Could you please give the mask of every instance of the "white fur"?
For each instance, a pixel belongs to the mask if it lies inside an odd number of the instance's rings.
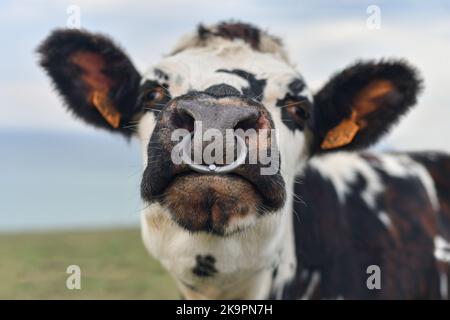
[[[331,181],[335,188],[340,202],[344,204],[346,196],[350,193],[350,185],[355,182],[358,174],[362,175],[367,180],[367,187],[361,193],[362,198],[366,201],[370,208],[375,208],[375,200],[377,195],[383,191],[383,186],[377,174],[364,158],[362,158],[356,153],[339,152],[334,154],[326,155],[322,157],[313,158],[310,163],[312,167],[319,171],[320,174]]]
[[[301,300],[306,300],[311,299],[312,295],[313,295],[315,290],[320,282],[321,278],[321,276],[320,272],[316,271],[312,274],[310,281],[304,294],[301,298]]]
[[[363,176],[367,183],[366,189],[361,190],[361,196],[370,208],[376,209],[376,198],[386,190],[375,168],[385,172],[391,176],[399,178],[408,178],[413,177],[418,179],[424,187],[431,205],[435,211],[439,209],[439,202],[433,180],[427,170],[421,165],[407,156],[400,155],[382,154],[376,155],[379,162],[370,163],[357,153],[347,152],[340,152],[319,157],[313,158],[310,163],[323,177],[329,179],[333,185],[337,193],[340,202],[344,203],[347,196],[351,191],[350,187],[356,180],[358,174]],[[377,213],[379,220],[387,227],[391,226],[392,222],[387,212],[382,211]]]
[[[441,236],[436,236],[434,239],[434,248],[435,246],[434,254],[435,258],[440,261],[450,263],[450,243],[445,239]]]
[[[180,287],[186,284],[195,286],[200,293],[204,293],[204,297],[225,298],[239,298],[238,292],[226,289],[243,286],[248,279],[258,274],[260,275],[271,274],[272,266],[277,263],[277,251],[283,243],[282,231],[280,226],[286,218],[281,218],[276,215],[269,215],[261,219],[253,228],[249,228],[240,233],[225,238],[204,233],[191,233],[181,228],[169,218],[169,214],[164,208],[157,204],[152,204],[142,216],[142,236],[146,247],[163,265],[174,277]],[[219,271],[214,277],[210,277],[200,281],[192,272],[195,265],[195,256],[212,254],[216,260],[215,268]],[[257,298],[262,298],[267,295],[270,288],[266,286],[263,293],[259,290],[247,294],[246,297]]]
[[[396,155],[384,154],[381,159],[382,159],[382,169],[387,172],[392,176],[400,178],[405,178],[414,176],[419,179],[421,183],[424,187],[427,194],[428,198],[432,205],[434,210],[437,211],[439,208],[439,202],[436,189],[432,178],[424,166],[405,155]]]
[[[387,227],[385,228],[390,228],[392,226],[392,222],[391,219],[387,213],[383,211],[382,211],[378,213],[378,217],[382,223]]]
[[[140,120],[137,131],[139,139],[141,143],[143,164],[144,168],[147,166],[148,158],[147,152],[151,134],[153,131],[156,124],[156,122],[155,117],[153,113],[148,112],[144,114]]]

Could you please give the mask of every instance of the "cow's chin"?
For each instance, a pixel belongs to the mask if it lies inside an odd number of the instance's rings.
[[[222,236],[229,235],[250,227],[256,223],[259,209],[261,207],[262,197],[251,183],[240,176],[234,175],[207,175],[195,173],[191,173],[183,175],[176,176],[172,182],[165,191],[164,201],[170,212],[174,221],[184,228],[192,232],[206,232]]]

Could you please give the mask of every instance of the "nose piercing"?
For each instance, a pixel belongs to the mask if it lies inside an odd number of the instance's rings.
[[[227,165],[219,166],[214,164],[206,165],[195,164],[189,156],[191,149],[191,144],[193,133],[185,135],[180,145],[180,156],[184,163],[185,163],[193,170],[201,173],[205,173],[214,174],[231,172],[232,171],[244,163],[247,155],[248,150],[245,142],[243,138],[238,135],[233,135],[236,139],[237,143],[237,156],[236,160]]]

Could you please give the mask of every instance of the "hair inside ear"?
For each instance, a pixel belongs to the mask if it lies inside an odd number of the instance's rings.
[[[82,71],[82,80],[89,86],[91,90],[108,91],[115,85],[115,81],[111,78],[107,77],[104,73],[105,69],[105,61],[103,57],[96,53],[85,51],[79,51],[72,54],[70,58],[71,62],[78,66]]]
[[[82,70],[82,74],[81,78],[82,80],[88,88],[87,99],[99,112],[108,123],[114,128],[119,128],[121,116],[118,110],[109,97],[112,88],[116,85],[116,81],[106,76],[104,72],[105,64],[103,57],[96,53],[84,51],[78,51],[71,56],[70,60]]]
[[[356,121],[360,122],[363,121],[364,117],[380,109],[383,105],[381,100],[394,90],[394,86],[390,81],[384,80],[375,80],[367,85],[356,97],[353,104],[352,109],[356,114]]]

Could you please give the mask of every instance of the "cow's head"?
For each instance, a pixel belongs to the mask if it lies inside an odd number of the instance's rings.
[[[360,62],[338,73],[315,95],[311,94],[302,77],[289,61],[279,40],[249,25],[237,23],[224,23],[211,27],[200,27],[196,33],[186,36],[173,51],[145,73],[139,73],[125,53],[109,39],[101,35],[75,30],[57,30],[40,46],[41,64],[47,71],[69,108],[75,115],[91,125],[127,136],[137,135],[142,142],[145,168],[142,179],[141,194],[150,211],[189,233],[210,233],[220,236],[229,236],[253,228],[267,219],[281,213],[291,195],[294,176],[313,154],[343,149],[356,149],[366,147],[378,140],[415,101],[420,84],[414,69],[400,61]],[[225,138],[225,147],[233,142],[231,161],[222,163],[204,163],[202,159],[200,169],[184,161],[176,162],[172,157],[182,154],[173,151],[175,147],[204,151],[209,145],[205,142],[179,145],[181,138],[194,132],[207,133],[209,128],[223,134],[228,129],[253,132],[241,140],[231,135],[231,142]],[[262,163],[258,157],[256,163],[249,161],[251,151],[268,151],[270,163]],[[246,161],[235,163],[244,151],[238,150],[244,140]],[[264,175],[261,169],[274,165],[276,169]],[[259,139],[258,143],[250,146],[251,137]],[[174,139],[173,135],[175,131],[183,133]],[[215,170],[225,167],[224,174]]]

